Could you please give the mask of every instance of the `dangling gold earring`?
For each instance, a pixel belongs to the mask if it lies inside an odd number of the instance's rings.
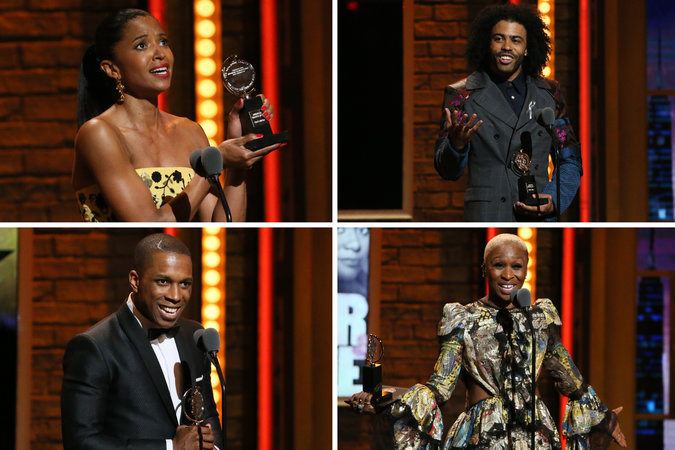
[[[116,81],[116,90],[119,96],[117,102],[120,103],[124,103],[125,99],[124,92],[125,87],[121,81],[121,78],[117,78]]]

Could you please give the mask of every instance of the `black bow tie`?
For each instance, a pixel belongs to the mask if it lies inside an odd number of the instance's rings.
[[[151,328],[147,330],[148,339],[153,340],[158,338],[162,335],[166,335],[166,337],[171,337],[171,338],[175,337],[179,330],[180,326],[177,325],[169,328]]]

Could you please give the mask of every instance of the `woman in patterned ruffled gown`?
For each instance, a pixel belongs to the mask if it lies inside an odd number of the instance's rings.
[[[394,440],[396,449],[531,449],[531,430],[535,430],[535,449],[560,449],[561,445],[555,423],[541,399],[536,397],[536,418],[532,427],[531,408],[531,335],[524,311],[513,306],[510,297],[511,291],[521,288],[526,277],[528,257],[526,244],[515,235],[501,234],[490,241],[485,249],[482,271],[489,287],[487,296],[470,304],[449,303],[445,305],[438,332],[441,348],[432,376],[425,385],[415,385],[400,399],[387,408],[396,421],[394,427]],[[586,384],[560,340],[560,317],[549,299],[539,299],[531,309],[532,322],[535,332],[537,374],[542,366],[550,372],[560,393],[569,397],[563,421],[563,433],[567,438],[567,449],[589,449],[591,437],[607,446],[613,440],[623,447],[627,445],[617,420],[621,407],[611,411],[604,405],[591,386]],[[460,376],[468,388],[467,407],[443,439],[443,423],[440,408],[450,397]],[[370,394],[361,392],[351,397],[352,408],[363,413],[375,413]]]
[[[172,115],[158,109],[158,95],[170,88],[174,60],[167,35],[157,20],[144,10],[126,9],[106,18],[97,29],[95,42],[83,56],[78,93],[78,120],[80,127],[75,140],[75,156],[72,182],[84,221],[189,221],[196,217],[201,221],[226,221],[225,213],[208,181],[194,173],[189,160],[193,150],[208,147],[210,142],[200,125],[186,118]],[[248,150],[244,145],[257,137],[253,133],[243,137],[238,114],[243,105],[241,99],[228,114],[227,139],[218,145],[226,172],[225,192],[234,221],[246,220],[246,176],[249,168],[271,151],[278,148],[278,144],[255,151]],[[272,107],[263,96],[263,115],[269,120],[272,116]]]

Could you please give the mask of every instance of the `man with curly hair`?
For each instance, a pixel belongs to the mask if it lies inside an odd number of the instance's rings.
[[[486,7],[473,22],[467,44],[467,61],[476,71],[457,83],[447,86],[445,90],[441,131],[435,147],[435,168],[444,179],[457,180],[469,165],[469,178],[465,198],[464,218],[469,221],[514,221],[555,220],[556,212],[562,213],[572,202],[578,189],[582,172],[580,148],[571,126],[558,82],[543,78],[541,74],[546,64],[551,48],[545,25],[537,13],[525,7],[508,5]],[[532,175],[535,179],[540,205],[534,200],[531,205],[519,201],[518,179],[524,175]],[[560,160],[549,182],[547,171],[549,153],[553,151],[552,135],[556,136],[560,150]],[[546,107],[556,112],[551,134],[535,118]],[[560,177],[560,201],[556,194],[556,177]]]

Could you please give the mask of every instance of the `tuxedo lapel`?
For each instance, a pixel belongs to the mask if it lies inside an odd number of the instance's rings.
[[[128,337],[142,362],[156,390],[157,395],[159,395],[166,410],[173,423],[178,426],[175,413],[168,388],[166,384],[164,376],[155,354],[142,327],[140,326],[125,302],[117,313],[118,320],[122,329]]]

